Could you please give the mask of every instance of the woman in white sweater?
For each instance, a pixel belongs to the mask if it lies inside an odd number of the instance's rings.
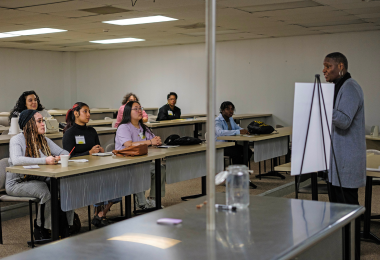
[[[19,120],[19,125],[23,132],[12,137],[10,141],[9,151],[10,155],[9,162],[10,166],[45,164],[54,165],[58,163],[61,154],[70,154],[61,148],[48,138],[44,137],[45,127],[43,117],[37,110],[25,110],[20,113]],[[37,219],[35,222],[35,230],[34,235],[37,240],[50,238],[48,230],[51,229],[51,207],[50,203],[51,195],[45,177],[34,176],[18,174],[7,172],[5,186],[7,194],[14,196],[22,196],[40,198],[40,202]],[[70,210],[67,214],[68,224],[73,226],[73,220],[74,212]],[[41,222],[41,205],[44,204],[44,223]]]

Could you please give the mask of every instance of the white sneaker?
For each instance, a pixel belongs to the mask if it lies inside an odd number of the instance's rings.
[[[156,207],[156,203],[154,199],[151,199],[147,198],[146,200],[146,204],[147,208],[155,208]]]
[[[134,199],[135,197],[134,202],[136,206],[136,208],[138,208],[142,210],[149,208],[150,208],[147,202],[147,200],[145,200],[145,204],[143,201],[142,203],[139,201],[137,196],[135,194]]]
[[[156,207],[156,202],[154,198],[147,198],[147,204],[151,205],[153,209],[154,208]],[[161,208],[163,208],[165,207],[161,205]]]

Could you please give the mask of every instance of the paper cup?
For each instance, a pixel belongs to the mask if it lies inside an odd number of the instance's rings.
[[[379,135],[379,126],[375,126],[372,128],[374,128],[373,132],[373,136],[376,137],[380,136]]]
[[[60,155],[61,161],[61,167],[68,167],[68,163],[70,156],[71,155]]]

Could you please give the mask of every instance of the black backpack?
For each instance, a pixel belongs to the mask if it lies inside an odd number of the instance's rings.
[[[190,145],[199,144],[203,142],[200,139],[192,137],[184,136],[186,137],[180,137],[179,135],[173,134],[175,135],[169,135],[171,136],[167,137],[164,143],[167,145]]]
[[[260,121],[254,121],[250,123],[247,128],[250,134],[258,134],[256,135],[265,134],[270,134],[274,131],[275,131],[273,127],[264,123]]]

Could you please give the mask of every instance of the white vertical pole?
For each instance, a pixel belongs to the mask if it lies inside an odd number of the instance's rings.
[[[207,151],[206,155],[207,165],[207,192],[208,196],[207,211],[207,230],[215,230],[215,154],[215,122],[214,118],[216,113],[215,108],[216,93],[215,60],[215,38],[216,16],[216,0],[206,0],[206,34],[207,56],[207,128],[207,132],[208,136],[207,141]]]

